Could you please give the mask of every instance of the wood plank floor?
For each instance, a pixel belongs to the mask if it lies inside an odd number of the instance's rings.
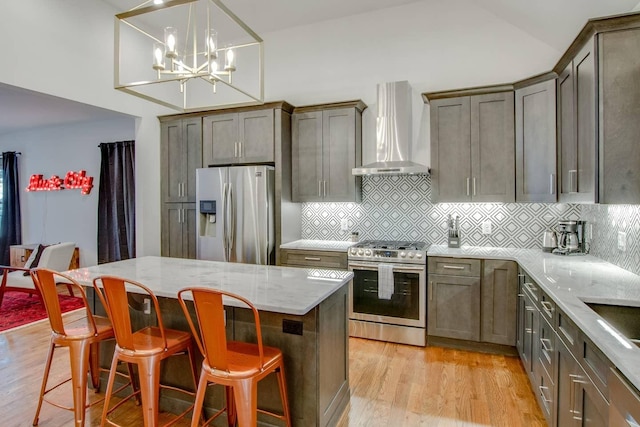
[[[485,354],[433,347],[422,348],[351,338],[350,343],[350,369],[351,403],[338,423],[339,427],[367,426],[463,426],[468,427],[491,426],[542,426],[546,425],[535,400],[522,366],[517,358]],[[0,334],[0,424],[4,427],[22,427],[31,425],[37,401],[42,373],[47,351],[50,330],[47,321]],[[72,413],[44,403],[40,418],[40,427],[64,427],[73,425]],[[68,354],[62,349],[56,351],[56,359],[52,367],[51,380],[66,378],[68,370]],[[140,408],[130,404],[130,410],[123,415],[129,419],[122,424],[129,426],[141,426]],[[102,403],[88,410],[88,425],[99,425]],[[71,404],[70,393],[63,389],[57,396]],[[90,391],[88,395],[94,400],[102,396]],[[186,421],[176,424],[180,426],[190,425]],[[164,420],[170,419],[170,415],[163,415]],[[78,315],[70,312],[67,316]]]

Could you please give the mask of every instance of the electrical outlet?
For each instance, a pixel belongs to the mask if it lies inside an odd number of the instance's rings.
[[[150,314],[151,312],[151,307],[150,302],[151,304],[150,298],[144,298],[143,303],[143,313],[146,314]]]
[[[340,222],[341,231],[348,231],[348,219],[346,218],[342,218]]]
[[[617,242],[618,250],[623,251],[623,252],[626,251],[626,232],[620,231],[618,233],[618,238]]]
[[[482,234],[483,234],[487,235],[492,233],[492,224],[490,220],[485,220],[487,221],[482,222]]]

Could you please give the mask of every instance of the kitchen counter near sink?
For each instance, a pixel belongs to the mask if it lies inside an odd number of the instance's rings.
[[[357,242],[347,241],[321,240],[314,240],[302,239],[280,245],[280,249],[303,250],[331,251],[340,252],[347,252],[347,250]]]
[[[629,306],[640,306],[640,276],[590,255],[578,256],[561,256],[532,249],[473,247],[449,248],[443,245],[432,245],[427,252],[428,256],[467,258],[500,259],[516,261],[543,289],[555,302],[618,369],[636,389],[640,390],[640,349],[624,338],[620,341],[597,321],[602,319],[586,305],[584,301]]]

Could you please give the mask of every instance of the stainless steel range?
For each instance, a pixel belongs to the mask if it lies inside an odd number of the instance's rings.
[[[349,328],[351,336],[422,346],[426,345],[426,280],[427,272],[426,263],[428,244],[421,242],[393,241],[375,241],[367,240],[352,246],[348,253],[348,268],[354,275],[349,296]]]

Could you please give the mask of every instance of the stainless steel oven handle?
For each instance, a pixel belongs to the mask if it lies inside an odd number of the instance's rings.
[[[394,264],[394,272],[401,272],[405,271],[416,272],[421,272],[427,269],[423,266],[424,267],[416,266],[417,267],[402,265],[403,266],[398,266]],[[371,264],[349,263],[348,266],[351,269],[355,268],[359,269],[378,270],[378,263]]]

